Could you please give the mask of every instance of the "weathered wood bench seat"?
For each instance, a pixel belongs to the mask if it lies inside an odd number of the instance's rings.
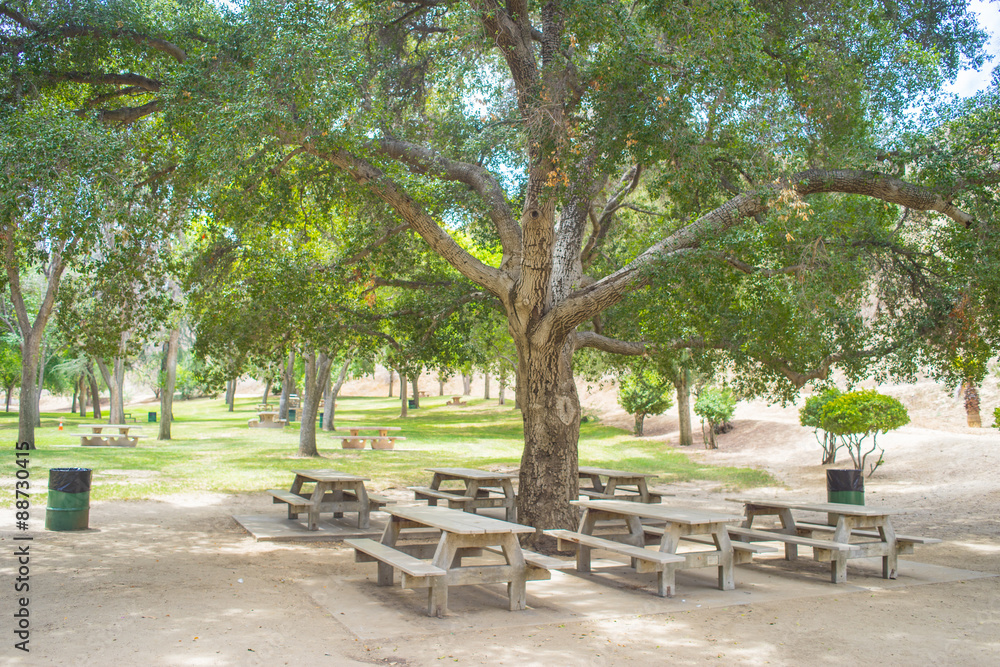
[[[446,575],[445,570],[393,548],[382,544],[375,540],[363,538],[353,539],[344,539],[345,544],[355,549],[355,562],[366,562],[379,561],[403,572],[402,587],[407,587],[411,582],[407,581],[406,576],[421,579],[428,577],[437,577]],[[380,585],[386,585],[380,574]]]
[[[575,568],[575,561],[565,560],[551,556],[531,551],[526,550],[522,548],[522,552],[525,562],[530,565],[548,570],[558,570]],[[488,547],[483,550],[502,555],[502,549],[493,547]]]
[[[859,546],[846,543],[835,542],[828,540],[819,540],[803,536],[758,529],[728,526],[727,530],[731,537],[735,537],[734,541],[778,541],[788,544],[810,547],[821,552],[836,552],[840,553],[858,550]],[[827,560],[820,552],[818,560]]]
[[[686,562],[686,558],[680,555],[651,550],[606,539],[562,529],[550,529],[544,531],[545,534],[558,539],[558,549],[563,550],[565,541],[580,545],[577,549],[576,570],[583,572],[590,572],[590,549],[598,549],[608,551],[629,557],[633,568],[639,573],[655,572],[657,576],[657,594],[661,597],[673,596],[676,566]]]
[[[895,534],[898,552],[912,555],[914,544],[933,544],[940,543],[941,539],[925,537]],[[806,522],[796,522],[797,531],[804,536],[811,537],[813,532],[834,532],[836,527],[832,525]],[[880,539],[880,535],[877,531],[865,530],[853,530],[851,535],[867,538]]]
[[[751,562],[753,555],[765,553],[778,553],[777,548],[761,544],[731,540],[731,545],[734,551],[734,564],[743,564]],[[643,530],[647,537],[647,545],[661,539],[665,531],[662,527],[644,525]],[[683,541],[716,547],[714,540],[708,537],[690,535],[679,538]]]
[[[448,502],[450,507],[455,503],[462,505],[475,499],[470,496],[466,496],[461,494],[448,491],[433,489],[429,487],[418,487],[408,487],[409,490],[413,491],[417,500],[427,500],[429,505],[433,506],[436,505],[438,500],[444,500]]]
[[[273,496],[272,502],[275,504],[283,502],[290,504],[292,512],[303,511],[314,506],[314,502],[310,499],[291,492],[287,490],[279,489],[269,489],[265,492]]]

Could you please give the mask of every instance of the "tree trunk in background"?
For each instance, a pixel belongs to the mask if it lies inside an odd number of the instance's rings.
[[[35,397],[35,428],[41,428],[40,415],[40,401],[43,389],[46,364],[46,347],[44,344],[41,346],[38,363],[38,376],[36,385],[37,389]]]
[[[295,352],[293,350],[288,353],[286,364],[283,370],[282,377],[282,389],[279,401],[278,419],[287,420],[289,407],[289,397],[292,392],[292,386],[294,375]]]
[[[394,375],[394,370],[389,368],[389,386],[388,397],[393,397]]]
[[[676,392],[680,434],[679,444],[682,446],[693,446],[693,439],[690,402],[690,389],[688,373],[685,369],[681,369],[674,381]]]
[[[335,382],[328,383],[325,402],[324,423],[323,430],[332,431],[335,429],[335,419],[336,401],[340,391],[346,379],[351,360],[350,352],[345,359]]]
[[[505,388],[506,390],[505,384],[501,381],[499,385],[498,394],[498,405],[505,405]]]
[[[92,402],[92,414],[95,419],[102,419],[102,413],[100,403],[100,394],[96,376],[93,370],[93,363],[90,359],[87,364],[87,374],[89,379],[90,391],[90,395]]]
[[[263,405],[268,403],[268,401],[272,383],[271,379],[268,379],[265,384],[262,400]]]
[[[316,443],[316,426],[319,402],[330,376],[330,370],[333,360],[324,352],[317,353],[311,350],[304,356],[305,375],[302,400],[300,402],[301,419],[298,455],[314,457],[319,455]]]
[[[80,398],[78,408],[79,406],[78,414],[82,417],[86,417],[86,405],[88,394],[88,388],[86,375],[85,371],[80,374],[78,381],[79,393]]]
[[[236,379],[230,379],[227,381],[226,398],[226,403],[228,408],[228,412],[234,412],[235,393],[236,385]]]
[[[471,385],[473,377],[471,373],[470,374],[466,374],[462,373],[463,387],[463,395],[471,395]]]
[[[489,374],[484,374],[484,399],[489,401],[490,397],[490,378]]]
[[[172,404],[176,386],[176,375],[179,350],[179,329],[171,329],[169,338],[164,344],[164,356],[161,365],[160,419],[158,436],[158,440],[171,440]]]
[[[74,381],[73,388],[73,392],[71,404],[71,413],[76,413],[77,409],[77,404],[79,389],[79,383]]]
[[[18,442],[29,442],[29,449],[35,449],[34,435],[36,424],[39,420],[36,385],[37,378],[38,346],[36,341],[23,340],[22,345],[21,384],[19,395],[19,414],[18,419],[19,425]]]
[[[412,387],[412,399],[414,402],[414,407],[419,409],[419,388],[418,384],[419,380],[419,374],[414,377],[411,383]]]
[[[124,378],[124,367],[123,360],[119,358],[115,358],[113,362],[113,375],[102,359],[98,358],[96,362],[104,380],[110,391],[109,410],[109,423],[114,424],[120,424],[124,423],[124,416],[122,395],[122,386]]]
[[[445,382],[439,379],[439,396],[444,396],[444,394]]]
[[[400,388],[401,410],[400,418],[405,418],[408,416],[407,393],[407,388],[405,376],[400,371]]]
[[[634,419],[634,435],[639,436],[643,436],[644,426],[644,422],[645,414],[640,413],[636,413]]]
[[[968,381],[962,384],[962,394],[964,398],[964,403],[967,415],[967,426],[973,428],[981,428],[980,399],[978,390],[974,382]]]

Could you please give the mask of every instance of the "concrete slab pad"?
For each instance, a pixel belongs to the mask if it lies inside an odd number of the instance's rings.
[[[387,520],[374,513],[370,516],[370,527],[366,529],[358,529],[354,513],[343,519],[321,518],[317,524],[318,528],[315,532],[308,530],[304,521],[291,520],[282,515],[232,515],[234,519],[258,541],[289,542],[308,542],[341,541],[347,538],[380,538],[384,530]]]
[[[309,596],[361,640],[388,639],[417,634],[432,634],[510,626],[528,626],[662,614],[811,597],[822,598],[860,592],[889,591],[918,585],[984,578],[998,575],[900,560],[898,580],[882,580],[880,558],[851,560],[848,571],[848,583],[836,585],[829,582],[829,566],[802,559],[793,563],[780,560],[736,567],[736,590],[718,591],[714,567],[677,573],[677,594],[673,599],[655,596],[655,574],[637,574],[620,561],[593,559],[594,572],[553,571],[551,580],[527,582],[528,610],[508,612],[505,584],[452,587],[449,591],[449,615],[442,619],[427,617],[427,591],[401,589],[398,583],[392,587],[377,587],[375,563],[367,576],[310,578],[299,583]]]

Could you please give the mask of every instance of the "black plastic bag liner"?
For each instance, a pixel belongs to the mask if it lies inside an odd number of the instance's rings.
[[[84,468],[52,468],[49,472],[49,489],[66,493],[80,493],[89,492],[91,485],[92,470]]]
[[[826,471],[827,477],[827,491],[840,492],[854,491],[859,492],[864,492],[864,480],[860,470],[847,469],[835,470],[831,469]]]

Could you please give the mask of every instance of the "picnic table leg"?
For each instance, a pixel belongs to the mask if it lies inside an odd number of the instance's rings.
[[[624,518],[629,531],[629,536],[623,542],[637,546],[641,548],[645,546],[645,534],[639,517],[631,516],[625,516]],[[638,569],[638,560],[635,558],[630,558],[630,564],[633,569]]]
[[[354,494],[359,504],[358,517],[358,527],[361,529],[366,529],[370,527],[370,505],[368,495],[363,482],[358,482],[354,488]]]
[[[893,526],[887,516],[883,525],[878,528],[881,539],[887,546],[887,550],[886,554],[882,559],[882,576],[886,579],[897,579],[898,553],[896,539]]]
[[[516,522],[516,497],[511,480],[504,479],[506,480],[502,480],[501,485],[505,495],[505,519],[510,522]]]
[[[384,529],[381,541],[382,544],[394,548],[401,530],[401,522],[398,518],[393,516]],[[377,561],[377,586],[393,586],[393,567],[389,564],[382,561]]]
[[[469,480],[464,495],[473,499],[472,501],[466,502],[463,505],[462,509],[467,512],[476,514],[478,507],[475,499],[479,497],[479,482],[474,480]],[[489,492],[485,492],[485,496],[489,496]]]
[[[720,590],[732,590],[735,588],[734,573],[734,555],[731,542],[727,531],[724,526],[720,526],[717,530],[712,533],[715,544],[720,552],[720,558],[718,570],[718,585]]]
[[[664,564],[663,570],[657,571],[657,594],[661,597],[675,597],[675,567],[671,564]]]
[[[795,522],[790,509],[784,508],[778,509],[778,516],[784,532],[791,535],[796,535]],[[797,545],[789,543],[785,543],[785,559],[791,561],[797,560],[798,556]]]
[[[443,617],[447,612],[448,590],[446,576],[432,578],[428,592],[428,616]],[[449,570],[457,551],[456,546],[450,538],[450,533],[442,532],[432,563],[441,569]]]
[[[581,544],[577,544],[576,569],[580,572],[591,572],[591,547]],[[596,514],[585,508],[578,531],[583,534],[592,535],[596,524]]]
[[[832,551],[831,554],[831,582],[835,584],[846,582],[846,567],[848,558],[845,552]],[[833,537],[833,542],[849,543],[853,519],[844,515],[838,515],[837,522]]]
[[[507,585],[510,611],[517,611],[526,609],[526,566],[523,555],[516,537],[512,533],[501,536],[500,545],[507,563],[512,569],[512,578]]]
[[[640,498],[640,502],[648,504],[652,502],[649,492],[647,484],[645,478],[639,478],[636,485]]]

